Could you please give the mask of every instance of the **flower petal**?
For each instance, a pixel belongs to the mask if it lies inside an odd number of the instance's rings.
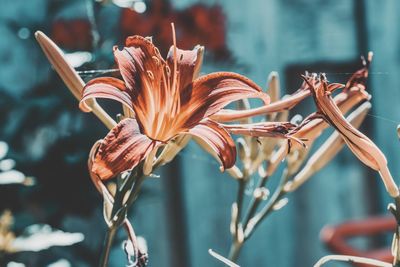
[[[165,70],[165,62],[160,55],[158,50],[149,39],[139,36],[131,36],[126,39],[126,46],[121,50],[114,46],[114,55],[122,76],[124,80],[129,93],[131,95],[134,109],[139,123],[143,126],[145,133],[150,132],[154,122],[158,116],[158,111],[159,107],[164,106],[167,98],[164,81],[167,74]]]
[[[127,107],[132,110],[132,100],[130,94],[128,93],[124,82],[118,79],[110,77],[104,77],[100,78],[96,78],[88,82],[85,86],[82,93],[82,97],[79,105],[81,109],[86,112],[90,112],[91,110],[89,106],[87,105],[86,101],[96,98],[105,98],[114,100],[118,101]]]
[[[152,140],[140,133],[138,125],[135,119],[128,118],[123,120],[109,132],[100,145],[93,161],[92,169],[91,171],[99,176],[103,180],[108,179],[122,172],[133,168],[152,151],[152,149],[159,145],[160,143]]]
[[[197,78],[200,70],[203,59],[204,47],[197,44],[192,50],[184,50],[176,48],[177,67],[179,74],[179,80],[180,78],[179,85],[180,89],[182,89],[189,85],[195,78]],[[171,46],[167,56],[167,62],[171,70],[173,70],[174,62],[174,46]]]
[[[259,98],[263,100],[265,104],[268,104],[270,100],[268,95],[263,92],[261,88],[249,79],[239,74],[227,72],[216,72],[200,77],[182,91],[181,97],[183,122],[186,126],[190,126],[216,113],[231,102],[246,98]]]
[[[221,161],[222,166],[222,170],[233,167],[236,160],[236,149],[235,144],[229,133],[225,130],[222,126],[215,122],[210,120],[204,120],[194,127],[187,132],[193,136],[196,141],[211,154]]]

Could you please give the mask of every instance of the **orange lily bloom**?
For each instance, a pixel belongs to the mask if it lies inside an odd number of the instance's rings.
[[[121,102],[126,108],[131,111],[132,117],[124,119],[108,133],[99,146],[93,162],[91,171],[98,175],[101,179],[108,179],[123,171],[131,169],[148,156],[153,158],[158,148],[178,136],[187,134],[196,137],[218,156],[224,169],[232,167],[235,163],[236,155],[235,144],[228,131],[222,125],[209,118],[233,101],[245,98],[261,98],[265,104],[269,104],[269,97],[262,89],[250,80],[238,74],[227,72],[221,72],[213,73],[194,79],[201,65],[203,48],[198,46],[191,50],[181,50],[176,47],[175,41],[169,52],[166,61],[161,57],[157,49],[149,39],[139,36],[127,37],[125,47],[121,50],[114,48],[114,55],[123,80],[110,77],[95,78],[87,83],[83,90],[80,108],[84,111],[90,111],[90,107],[85,102],[95,98],[107,98]]]
[[[366,165],[379,172],[381,176],[387,191],[393,198],[399,196],[399,191],[397,186],[392,177],[387,165],[387,161],[385,156],[377,146],[366,136],[353,126],[346,120],[338,107],[332,98],[330,93],[329,86],[324,75],[321,75],[319,84],[317,86],[314,80],[304,76],[305,81],[309,84],[318,110],[317,114],[339,132],[343,139],[354,154]],[[352,87],[360,86],[364,83],[355,81]]]

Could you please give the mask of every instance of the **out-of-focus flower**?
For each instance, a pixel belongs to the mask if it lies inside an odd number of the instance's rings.
[[[88,111],[92,110],[86,103],[96,98],[108,98],[121,102],[135,116],[124,119],[110,131],[99,146],[91,170],[103,179],[108,179],[123,171],[131,169],[137,165],[142,159],[148,157],[151,166],[158,148],[180,135],[190,135],[195,137],[217,156],[225,169],[233,166],[236,156],[235,144],[227,130],[209,117],[231,102],[244,98],[262,98],[267,105],[270,99],[257,85],[243,76],[234,73],[222,72],[209,74],[193,80],[200,68],[203,54],[203,47],[197,46],[191,51],[177,49],[174,35],[174,43],[169,52],[166,60],[163,59],[150,39],[139,36],[133,36],[126,39],[126,46],[121,50],[114,48],[114,55],[122,76],[123,80],[107,77],[93,79],[85,86],[80,104],[81,110]]]
[[[27,251],[38,251],[47,249],[54,246],[69,246],[82,241],[85,236],[81,233],[67,233],[60,230],[54,229],[48,225],[41,225],[37,224],[27,227],[20,236],[16,236],[11,230],[14,220],[12,213],[6,210],[0,217],[0,252],[13,253]]]
[[[92,39],[93,39],[91,31],[92,31],[90,22],[88,20],[80,19],[76,19],[74,20],[58,20],[53,23],[52,28],[51,36],[54,41],[60,45],[63,49],[74,50],[82,50],[87,51],[92,48]]]
[[[319,116],[320,116],[328,123],[337,130],[353,153],[366,165],[379,172],[381,176],[387,191],[393,197],[399,196],[399,191],[397,186],[392,177],[387,165],[387,161],[385,156],[375,144],[366,136],[353,126],[346,120],[338,107],[332,98],[329,89],[329,85],[324,75],[320,75],[320,82],[317,86],[312,78],[306,77],[304,78],[312,90],[313,96],[317,106]]]
[[[11,245],[11,251],[17,252],[22,251],[38,251],[47,249],[54,246],[69,246],[84,240],[84,235],[81,233],[70,233],[64,232],[60,230],[54,229],[48,225],[32,225],[26,228],[23,234],[14,239]]]
[[[149,36],[154,36],[159,49],[162,53],[167,52],[170,46],[171,29],[168,24],[173,20],[177,26],[177,30],[179,38],[179,43],[182,48],[188,49],[199,43],[207,43],[207,53],[217,59],[226,59],[230,54],[227,44],[226,31],[226,17],[220,4],[211,5],[207,5],[203,3],[193,4],[186,8],[176,8],[169,0],[153,0],[151,1],[134,1],[132,8],[125,8],[121,9],[120,26],[123,38],[134,35]],[[138,12],[137,5],[145,5],[147,10],[151,10],[151,12]],[[133,2],[129,0],[127,2]]]
[[[9,147],[7,143],[3,141],[0,141],[0,185],[13,184],[20,184],[28,186],[34,185],[35,181],[33,177],[29,177],[24,174],[22,172],[12,169],[14,168],[16,164],[14,160],[13,159],[5,158],[8,152]]]

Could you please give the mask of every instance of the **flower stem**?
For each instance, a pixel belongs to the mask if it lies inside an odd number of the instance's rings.
[[[246,240],[249,238],[261,221],[265,219],[274,209],[275,204],[287,193],[283,190],[285,184],[288,180],[289,177],[287,172],[286,169],[282,175],[280,182],[274,193],[266,205],[255,215],[250,219],[246,225],[244,225],[245,233],[244,239]]]
[[[244,220],[243,226],[246,227],[250,220],[254,215],[256,212],[259,205],[262,200],[263,199],[257,198],[253,196],[250,202],[248,210]],[[268,180],[268,176],[263,176],[265,177],[261,177],[260,180],[259,180],[256,188],[260,188],[264,187],[267,180]]]
[[[236,263],[238,259],[241,249],[243,245],[243,242],[233,242],[231,245],[231,246],[228,258],[231,261]]]
[[[119,227],[111,227],[107,230],[105,238],[104,243],[102,254],[100,260],[99,267],[107,267],[108,263],[109,256],[113,241],[118,228]]]
[[[241,219],[243,206],[243,202],[245,191],[246,182],[244,179],[240,179],[242,180],[239,180],[239,183],[237,195],[237,204],[238,212],[236,217],[235,226],[235,239],[237,239],[237,235],[240,221]]]

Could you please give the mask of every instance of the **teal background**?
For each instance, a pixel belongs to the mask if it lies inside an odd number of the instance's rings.
[[[11,208],[17,219],[16,232],[30,222],[46,222],[68,231],[81,231],[86,237],[84,243],[71,247],[55,249],[39,254],[18,254],[6,257],[4,261],[13,260],[24,262],[29,266],[46,266],[53,258],[64,257],[75,266],[93,266],[97,261],[104,231],[101,210],[101,201],[90,181],[85,166],[86,157],[92,143],[106,134],[106,130],[93,116],[80,113],[76,102],[49,66],[32,35],[36,29],[49,30],[48,23],[57,16],[86,18],[85,6],[91,1],[0,0],[0,124],[0,139],[7,141],[12,147],[12,154],[23,171],[38,178],[38,186],[28,190],[12,187],[0,188],[1,209]],[[392,173],[398,183],[400,153],[396,129],[400,116],[400,39],[399,18],[400,2],[395,0],[324,0],[307,1],[271,0],[240,1],[236,0],[173,0],[172,5],[180,11],[198,2],[208,6],[220,5],[226,18],[226,44],[232,58],[229,62],[215,61],[206,55],[202,73],[224,70],[238,72],[247,76],[264,87],[270,71],[279,71],[282,87],[287,94],[295,91],[300,84],[299,73],[308,70],[326,72],[330,81],[344,81],[350,76],[349,71],[359,68],[359,57],[372,49],[374,56],[369,83],[373,107],[362,128],[367,135],[372,138],[387,156]],[[223,265],[207,254],[209,247],[226,256],[230,245],[230,208],[236,194],[236,182],[227,175],[219,172],[217,163],[193,142],[171,164],[159,169],[160,179],[151,179],[145,183],[143,192],[130,215],[137,234],[146,238],[150,256],[150,267],[215,267]],[[329,253],[318,238],[323,226],[385,213],[389,202],[378,174],[365,167],[345,148],[331,163],[297,191],[290,195],[288,205],[268,218],[244,247],[239,262],[240,266],[311,266],[321,257]],[[101,9],[99,17],[99,29],[110,41],[96,58],[112,64],[111,46],[119,41],[113,35],[120,8],[111,5]],[[125,259],[120,245],[124,236],[121,232],[111,254],[110,267],[124,266]],[[390,240],[370,240],[357,242],[360,247],[389,246]],[[21,27],[28,27],[31,32],[30,38],[22,40],[16,34]],[[298,112],[305,114],[314,110],[313,102],[305,102]]]

